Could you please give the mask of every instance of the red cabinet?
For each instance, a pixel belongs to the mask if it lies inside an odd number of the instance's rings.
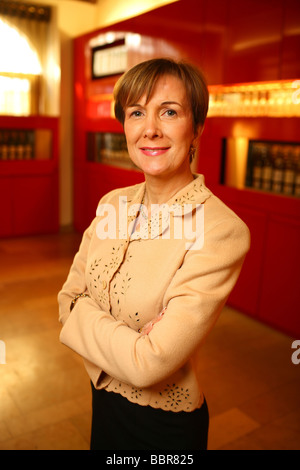
[[[0,210],[1,214],[0,235],[2,237],[6,237],[10,236],[13,232],[13,193],[11,179],[9,178],[0,176]]]
[[[239,204],[230,202],[230,198],[223,197],[223,200],[232,208],[247,225],[251,234],[251,248],[250,252],[246,258],[237,284],[231,294],[228,303],[234,307],[257,318],[259,317],[259,308],[261,288],[263,280],[262,277],[262,262],[264,258],[265,240],[267,229],[267,214],[259,210]]]
[[[265,288],[261,290],[261,295],[258,313],[258,317],[278,328],[298,337],[300,334],[300,292],[299,288],[300,272],[300,251],[299,247],[300,237],[300,216],[296,217],[287,217],[283,215],[272,214],[269,219],[267,228],[262,277],[262,284]]]
[[[214,188],[216,194],[244,220],[251,232],[251,246],[239,279],[228,301],[230,305],[294,337],[300,337],[300,312],[299,308],[300,296],[299,286],[300,272],[300,251],[299,247],[300,233],[300,200],[294,200],[293,209],[288,211],[284,209],[289,202],[287,197],[275,196],[254,193],[254,199],[251,191],[240,191],[233,188],[219,187]]]
[[[0,132],[17,134],[21,132],[28,132],[34,136],[34,150],[26,154],[22,151],[11,152],[11,149],[22,148],[11,141],[8,146],[2,142],[0,146],[1,153],[0,166],[0,206],[2,217],[2,221],[0,225],[0,236],[3,237],[34,234],[51,233],[57,232],[59,228],[58,183],[58,118],[0,116]]]
[[[199,166],[199,172],[205,173],[207,186],[242,218],[249,227],[251,234],[251,247],[246,259],[239,279],[228,300],[228,304],[294,337],[299,337],[300,331],[299,289],[300,269],[300,199],[251,189],[239,189],[219,184],[221,171],[222,142],[227,138],[237,136],[249,139],[261,139],[300,142],[298,132],[300,118],[264,118],[250,119],[212,118],[207,121],[205,130],[201,139]]]

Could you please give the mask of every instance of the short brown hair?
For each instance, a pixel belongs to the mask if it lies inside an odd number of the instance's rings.
[[[119,122],[124,126],[125,114],[125,109],[138,100],[145,94],[148,102],[159,78],[166,75],[176,76],[183,82],[192,111],[194,131],[198,130],[199,126],[203,126],[205,121],[208,109],[209,95],[205,79],[200,71],[194,66],[188,63],[182,61],[178,62],[172,59],[166,58],[158,58],[145,61],[136,65],[125,73],[117,82],[114,89],[115,111],[115,115]]]

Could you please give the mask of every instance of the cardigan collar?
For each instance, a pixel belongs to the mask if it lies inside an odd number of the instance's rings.
[[[131,234],[130,239],[135,240],[139,239],[156,238],[163,234],[170,227],[170,218],[187,216],[204,203],[212,194],[208,188],[204,185],[204,176],[199,174],[194,174],[194,180],[179,191],[165,204],[157,206],[157,210],[151,217],[151,224],[145,223],[139,230],[135,230],[135,224],[141,205],[146,188],[146,183],[144,182],[138,185],[129,188],[126,198],[122,201],[123,205],[122,210],[127,211],[127,219],[128,227],[131,227]],[[153,223],[157,227],[153,231]],[[150,236],[151,226],[152,226],[152,235]]]
[[[211,191],[205,186],[204,177],[202,174],[194,174],[194,180],[187,185],[176,193],[166,204],[171,205],[175,204],[179,204],[182,206],[185,204],[194,204],[192,203],[202,204],[212,195]],[[127,201],[129,205],[137,204],[141,204],[146,188],[146,183],[144,182],[137,185],[130,187],[127,196]]]

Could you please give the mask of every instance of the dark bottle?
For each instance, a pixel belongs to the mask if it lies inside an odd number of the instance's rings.
[[[283,193],[287,195],[292,195],[294,191],[294,188],[296,172],[295,164],[293,160],[293,149],[287,146],[284,155],[284,167],[283,188]]]
[[[14,160],[17,159],[17,154],[18,136],[18,132],[14,130],[11,130],[9,136],[9,158],[10,160]]]
[[[294,194],[296,197],[300,197],[300,146],[295,149],[294,154],[295,174]]]
[[[25,154],[26,136],[26,132],[24,131],[20,131],[19,134],[18,144],[17,151],[17,157],[19,160],[23,160],[25,158]]]
[[[32,131],[28,130],[26,133],[26,139],[24,147],[24,159],[29,160],[34,159],[34,131]]]
[[[6,130],[4,130],[2,134],[2,160],[8,160],[9,158],[9,132]]]
[[[261,151],[259,147],[255,147],[254,150],[253,159],[254,159],[253,163],[252,178],[252,187],[256,189],[260,189],[261,188],[262,180],[262,175],[263,161]]]
[[[270,191],[272,187],[272,174],[273,170],[272,159],[270,154],[270,150],[268,146],[265,146],[264,151],[263,163],[262,174],[262,189],[266,191]]]
[[[281,193],[283,188],[284,166],[284,160],[282,152],[280,146],[276,146],[273,150],[273,159],[272,157],[273,163],[272,184],[272,191],[276,192],[277,193]]]

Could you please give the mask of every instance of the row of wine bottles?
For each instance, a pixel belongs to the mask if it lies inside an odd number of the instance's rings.
[[[249,164],[248,168],[250,173],[250,178],[248,178],[247,185],[255,189],[274,192],[293,196],[300,197],[300,146],[296,145],[281,143],[255,142],[251,144],[249,155]]]
[[[87,141],[88,145],[87,152],[88,160],[91,161],[105,163],[121,163],[126,161],[130,162],[125,135],[121,133],[88,133],[88,137]]]
[[[0,160],[29,160],[35,158],[35,154],[34,150],[35,146],[35,134],[34,130],[26,130],[0,129]]]

